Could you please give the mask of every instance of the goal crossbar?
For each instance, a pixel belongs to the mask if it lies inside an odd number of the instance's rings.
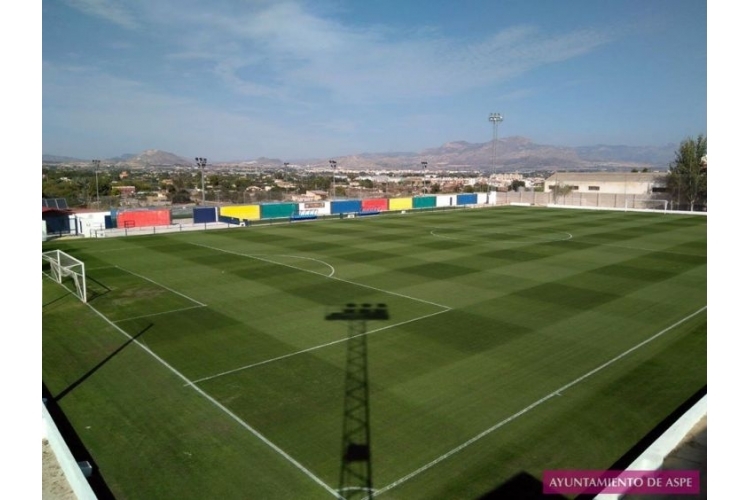
[[[662,212],[666,213],[668,210],[668,200],[643,198],[635,198],[629,201],[626,197],[625,202],[625,210]]]
[[[52,250],[50,251],[42,252],[42,259],[50,264],[50,270],[51,278],[58,283],[62,284],[64,279],[70,277],[75,285],[75,295],[85,303],[87,301],[85,263],[60,250]]]

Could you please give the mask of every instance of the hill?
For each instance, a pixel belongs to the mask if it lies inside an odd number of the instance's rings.
[[[481,143],[454,141],[418,152],[363,153],[335,158],[342,169],[352,170],[415,169],[424,161],[428,162],[430,170],[459,170],[512,171],[565,170],[584,171],[647,169],[654,170],[666,170],[677,148],[674,144],[652,147],[598,145],[594,146],[570,147],[538,144],[525,137],[506,137],[498,140],[494,148],[492,141]],[[101,161],[106,165],[131,168],[169,168],[194,166],[194,160],[152,148],[135,155],[127,154]],[[262,157],[232,162],[208,162],[213,166],[224,166],[250,164],[266,167],[280,167],[284,164],[281,160]],[[63,163],[86,167],[91,165],[91,161],[43,154],[43,163]],[[328,166],[329,158],[297,160],[294,164],[324,167]]]

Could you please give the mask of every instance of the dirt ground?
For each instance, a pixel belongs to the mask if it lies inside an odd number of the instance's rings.
[[[70,486],[60,466],[54,453],[47,440],[43,438],[42,443],[42,500],[76,500],[77,497]]]
[[[662,469],[667,470],[700,470],[701,491],[700,495],[669,495],[665,496],[653,495],[625,495],[622,500],[705,500],[707,496],[707,416],[704,416],[683,439],[677,447],[665,458]]]

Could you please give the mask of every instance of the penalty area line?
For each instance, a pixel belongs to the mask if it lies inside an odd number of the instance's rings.
[[[561,393],[585,380],[640,348],[656,339],[706,310],[708,306],[705,306],[683,318],[597,367],[555,390],[519,411],[492,426],[430,462],[386,486],[375,491],[373,496],[377,496],[390,490],[409,480],[459,452],[488,435],[551,399],[561,395]]]
[[[401,322],[379,328],[350,337],[347,337],[294,352],[283,355],[233,369],[223,372],[198,379],[192,381],[192,384],[196,384],[256,367],[285,359],[295,356],[327,347],[344,342],[350,339],[372,334],[427,318],[441,314],[452,310],[448,307],[447,309]]]
[[[200,306],[207,306],[207,304],[202,303],[182,293],[161,284],[149,278],[118,266],[114,266],[118,269],[128,273],[132,275],[147,281],[162,288],[167,290],[170,292],[180,296]]]
[[[118,320],[113,320],[113,323],[125,322],[143,318],[156,316],[174,313],[179,312],[183,312],[189,310],[205,307],[208,307],[204,305],[197,305],[193,306],[177,309],[149,314],[133,317],[126,318]]]
[[[333,496],[337,498],[341,498],[339,493],[315,475],[308,469],[290,455],[251,426],[230,410],[200,388],[193,384],[189,379],[140,341],[134,338],[89,304],[86,304],[98,315],[119,332],[130,340],[183,381],[200,395],[265,444],[285,459],[300,471],[326,490]]]

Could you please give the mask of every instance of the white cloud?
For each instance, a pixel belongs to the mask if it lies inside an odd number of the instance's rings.
[[[130,29],[134,28],[138,25],[131,13],[120,3],[113,0],[66,0],[66,3],[72,7],[86,14],[104,19],[122,27]]]
[[[171,56],[186,58],[191,54],[213,60],[217,76],[230,88],[241,94],[293,94],[305,89],[314,89],[331,93],[333,97],[352,102],[366,102],[428,96],[444,96],[504,81],[546,64],[560,62],[589,52],[611,40],[611,34],[590,30],[576,31],[559,35],[544,34],[529,25],[507,28],[482,41],[472,43],[442,34],[433,29],[416,29],[409,35],[382,26],[364,27],[347,26],[336,20],[322,17],[293,2],[264,4],[251,9],[228,12],[215,7],[205,11],[199,8],[181,9],[171,22],[189,26],[190,35],[181,41],[184,52],[176,52]],[[247,69],[274,81],[274,93],[267,85],[241,75]]]
[[[124,26],[144,29],[118,34],[117,47],[132,47],[122,64],[116,56],[104,61],[102,68],[64,66],[58,61],[44,60],[43,89],[45,151],[63,154],[64,140],[52,145],[52,137],[70,137],[66,122],[73,123],[79,137],[94,137],[121,153],[139,149],[135,141],[149,140],[141,148],[156,147],[181,153],[202,144],[215,143],[215,151],[205,151],[200,154],[225,158],[273,155],[272,150],[288,151],[288,157],[314,155],[318,151],[347,148],[378,148],[367,141],[378,136],[399,148],[403,147],[387,134],[425,112],[414,104],[457,96],[508,81],[532,69],[573,58],[609,43],[611,35],[595,31],[576,31],[552,35],[531,26],[509,27],[480,40],[454,37],[432,28],[416,26],[407,33],[384,26],[347,25],[334,17],[319,14],[296,2],[216,3],[131,0],[127,5],[105,0],[67,0],[82,11]],[[432,127],[419,119],[421,134]],[[448,105],[440,122],[449,121]],[[83,56],[76,62],[100,60]],[[522,97],[524,91],[515,91],[514,98]],[[294,140],[305,136],[305,145]]]

